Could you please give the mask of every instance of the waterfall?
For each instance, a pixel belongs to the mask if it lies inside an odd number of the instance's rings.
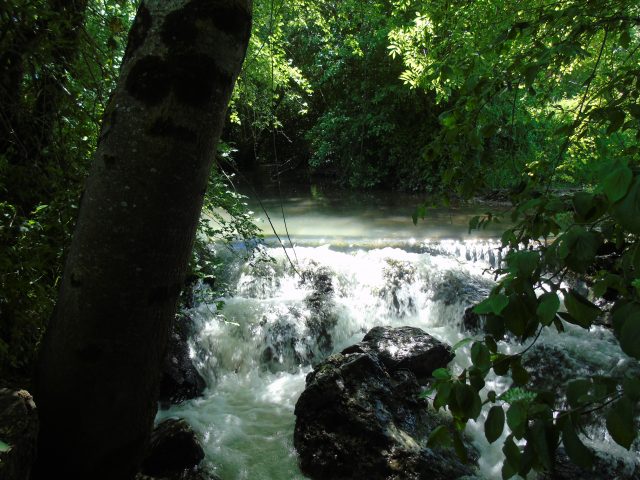
[[[487,268],[498,266],[502,260],[497,242],[489,239],[416,241],[393,239],[384,244],[379,241],[308,242],[286,255],[281,247],[268,247],[264,252],[274,260],[253,265],[229,256],[229,289],[219,310],[216,302],[203,302],[190,312],[199,329],[191,344],[191,353],[196,365],[209,384],[204,396],[160,413],[159,418],[178,416],[186,418],[201,436],[210,466],[223,479],[269,480],[302,479],[292,441],[295,402],[303,389],[306,373],[327,356],[361,340],[364,334],[376,325],[415,326],[452,345],[473,334],[464,331],[462,321],[465,309],[487,296],[495,281]],[[540,344],[567,357],[565,374],[577,369],[587,374],[624,368],[625,358],[609,332],[595,328],[590,332],[568,326],[568,332],[562,336],[549,331],[540,336]],[[489,445],[484,438],[481,416],[477,424],[470,422],[467,431],[480,453],[479,476],[488,479],[500,478],[501,443]],[[603,451],[631,464],[634,454],[617,447],[600,426],[589,441]],[[488,376],[486,389],[501,392],[509,388],[509,379]],[[459,350],[452,369],[461,370],[470,364],[466,347]],[[506,344],[504,352],[518,352],[526,346]],[[288,261],[297,258],[295,269]]]

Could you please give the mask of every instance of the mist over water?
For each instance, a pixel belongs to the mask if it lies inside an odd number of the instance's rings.
[[[293,247],[288,242],[277,200],[264,202],[280,237],[285,242],[286,252],[273,235],[267,238],[265,252],[274,262],[251,264],[227,253],[229,287],[222,310],[217,310],[214,302],[201,304],[191,311],[199,332],[191,341],[191,354],[208,385],[204,396],[159,413],[158,420],[172,416],[184,417],[202,438],[208,467],[223,479],[280,480],[306,478],[299,472],[293,442],[294,406],[305,385],[305,376],[325,357],[359,341],[373,326],[415,326],[451,345],[472,334],[463,330],[462,321],[465,309],[487,296],[494,283],[487,269],[500,264],[499,243],[487,232],[472,236],[466,232],[470,211],[436,211],[417,227],[411,223],[411,205],[402,199],[379,205],[374,201],[342,202],[336,208],[335,199],[300,197],[283,202]],[[569,327],[567,335],[543,334],[540,342],[563,349],[576,365],[587,364],[589,372],[616,369],[626,360],[607,331],[589,332]],[[480,452],[479,478],[500,479],[501,442],[489,446],[484,437],[481,416],[479,425],[470,422],[467,432]],[[590,440],[628,462],[631,454],[612,444],[602,430]],[[469,347],[459,349],[451,367],[455,372],[469,366]],[[488,377],[485,390],[506,391],[509,379]],[[504,352],[516,352],[527,346],[505,345]],[[256,213],[268,226],[264,213]]]

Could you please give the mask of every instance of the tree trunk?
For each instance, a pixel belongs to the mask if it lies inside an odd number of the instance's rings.
[[[251,27],[251,0],[144,0],[131,30],[119,81],[104,116],[101,137],[87,183],[55,313],[41,347],[36,393],[41,422],[36,478],[51,478],[61,475],[73,478],[130,479],[137,470],[156,413],[161,361],[166,348],[170,321],[175,313],[178,295],[182,286],[209,175],[231,92],[244,58]]]

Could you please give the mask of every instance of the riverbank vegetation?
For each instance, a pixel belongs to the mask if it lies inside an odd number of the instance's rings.
[[[501,243],[509,252],[492,295],[475,309],[485,319],[486,337],[472,345],[473,367],[455,376],[445,370],[437,372],[432,404],[451,411],[458,429],[437,431],[432,443],[456,445],[467,421],[479,417],[481,402],[495,403],[485,424],[488,441],[497,441],[506,422],[512,433],[504,441],[504,478],[534,470],[550,470],[560,438],[569,457],[580,466],[590,467],[594,456],[578,435],[587,417],[601,415],[613,440],[627,449],[636,441],[640,380],[634,376],[576,379],[567,385],[565,406],[560,410],[547,394],[479,397],[488,371],[510,376],[523,392],[529,379],[518,354],[500,354],[499,344],[507,335],[531,343],[548,327],[562,332],[564,321],[587,329],[597,324],[613,330],[625,354],[640,359],[640,167],[640,5],[626,0],[515,1],[452,2],[445,0],[255,1],[252,34],[244,67],[233,94],[213,176],[204,204],[213,211],[224,209],[217,228],[204,221],[192,261],[192,274],[212,280],[218,266],[203,242],[211,235],[227,241],[259,235],[233,186],[235,175],[284,181],[319,180],[354,189],[392,189],[423,193],[424,203],[414,206],[414,223],[424,220],[431,205],[463,202],[478,196],[497,196],[513,205],[508,215],[488,214],[470,219],[470,230],[499,222],[505,225]],[[47,320],[51,317],[90,159],[100,139],[100,120],[116,81],[137,6],[117,0],[3,2],[0,27],[0,378],[29,378]]]

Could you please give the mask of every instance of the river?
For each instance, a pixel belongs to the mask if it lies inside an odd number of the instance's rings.
[[[304,380],[311,367],[329,354],[359,341],[368,330],[377,325],[413,325],[452,345],[470,335],[462,326],[464,310],[487,295],[495,280],[487,270],[501,262],[495,230],[467,233],[467,222],[472,214],[482,212],[484,207],[430,210],[426,219],[413,226],[410,215],[417,202],[416,197],[392,194],[322,194],[314,190],[261,201],[282,242],[278,241],[260,204],[249,202],[265,235],[264,252],[273,262],[245,261],[239,252],[217,247],[227,263],[228,292],[219,311],[215,301],[201,303],[191,313],[199,332],[191,342],[192,358],[209,385],[204,396],[160,412],[157,420],[175,416],[185,418],[202,438],[207,466],[223,480],[289,480],[306,478],[299,472],[292,438],[295,402],[304,388]],[[540,343],[566,353],[573,368],[605,373],[620,367],[625,358],[607,330],[587,332],[570,326],[562,337],[552,332],[542,334]],[[478,479],[501,479],[500,441],[489,446],[479,426],[471,421],[466,431],[480,452]],[[314,295],[314,279],[329,279],[331,293],[320,319],[308,300]],[[594,446],[631,464],[631,454],[613,444],[602,430],[590,441]],[[461,348],[451,368],[461,370],[469,365],[468,348]],[[505,379],[488,378],[487,388],[501,392],[509,386]],[[504,345],[504,352],[518,351],[522,345]]]

